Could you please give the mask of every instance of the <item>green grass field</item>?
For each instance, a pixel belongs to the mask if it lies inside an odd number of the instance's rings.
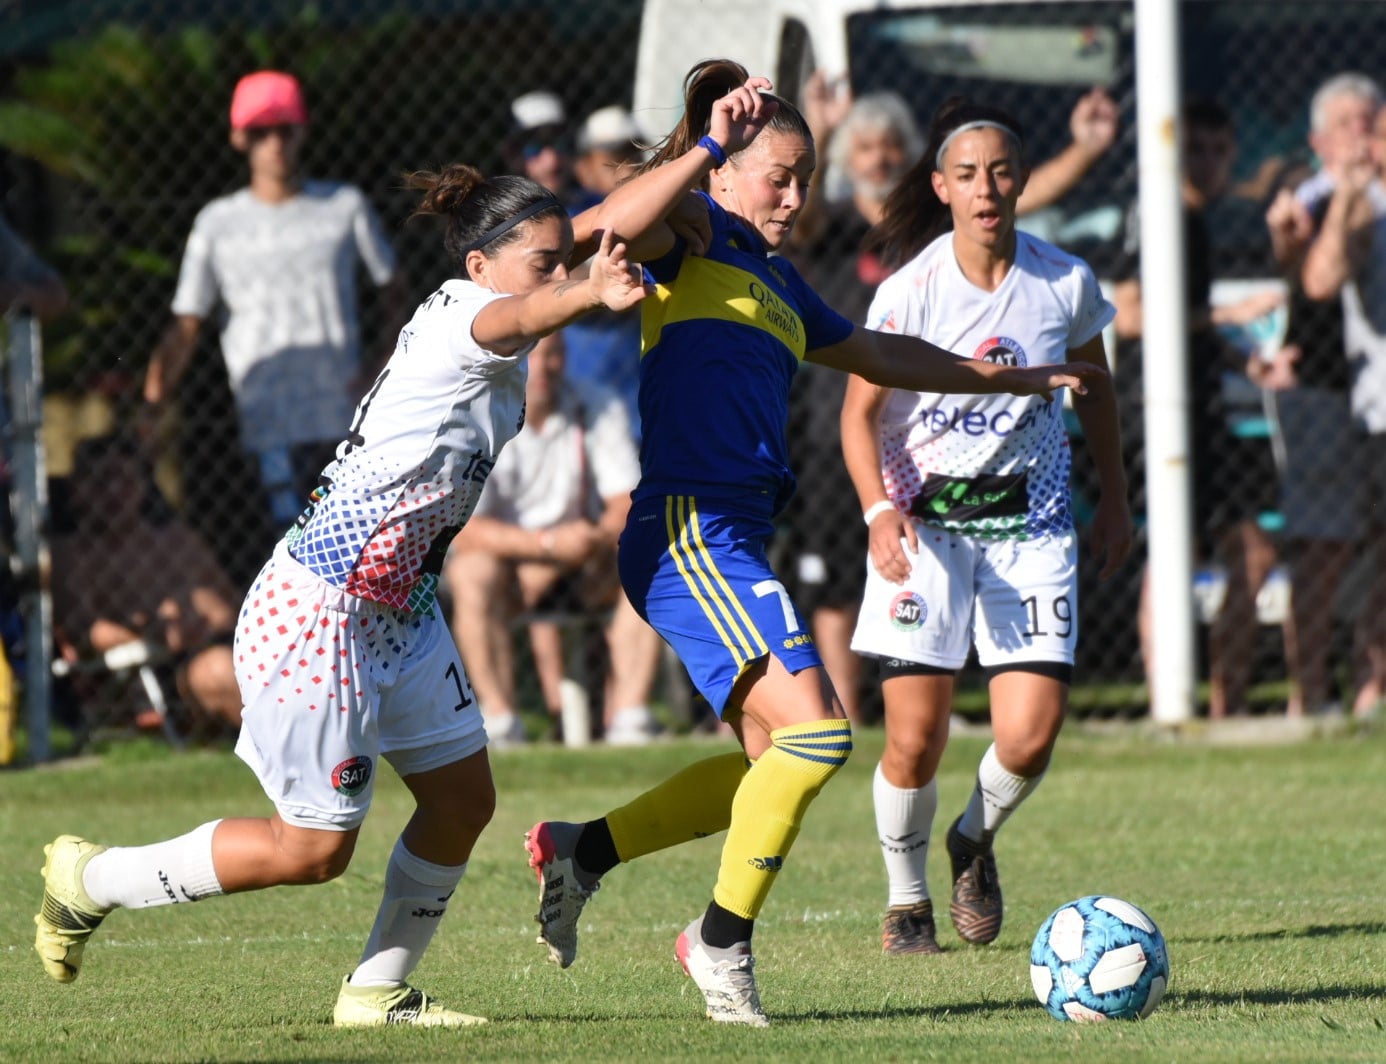
[[[724,749],[715,741],[681,740],[638,751],[531,748],[495,756],[500,806],[415,982],[448,1004],[493,1018],[483,1029],[338,1031],[329,1025],[337,984],[354,965],[374,911],[383,864],[409,808],[405,788],[386,772],[350,872],[332,884],[223,898],[197,905],[113,914],[93,939],[80,980],[66,987],[48,981],[31,949],[43,844],[65,830],[124,845],[175,835],[217,815],[262,813],[268,808],[251,774],[228,752],[169,754],[154,745],[119,745],[103,758],[0,774],[0,1061],[380,1061],[693,1059],[914,1061],[1386,1061],[1386,736],[1362,735],[1258,747],[1171,740],[1140,729],[1073,730],[1064,736],[1050,778],[1001,834],[998,857],[1006,899],[1006,927],[990,948],[965,948],[941,920],[942,957],[886,958],[878,941],[885,887],[870,805],[870,776],[881,745],[880,731],[861,731],[853,759],[817,802],[757,929],[758,976],[771,1030],[718,1027],[702,1018],[701,999],[673,959],[673,939],[709,898],[720,842],[705,840],[615,870],[586,910],[580,960],[565,973],[548,964],[534,938],[535,882],[523,859],[522,834],[534,819],[597,815],[688,760]],[[1032,999],[1027,955],[1033,931],[1061,902],[1097,891],[1141,904],[1163,927],[1173,960],[1170,993],[1149,1021],[1089,1026],[1057,1023]],[[964,802],[985,738],[955,738],[940,774],[942,827]],[[946,867],[940,859],[930,869],[934,894],[947,899]]]

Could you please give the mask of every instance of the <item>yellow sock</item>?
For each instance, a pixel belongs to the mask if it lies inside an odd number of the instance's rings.
[[[747,770],[745,754],[738,751],[698,762],[680,771],[624,806],[608,813],[606,819],[617,854],[623,862],[669,847],[726,830],[731,820],[733,799]]]
[[[797,835],[807,807],[830,777],[845,763],[852,748],[850,722],[843,718],[792,725],[771,733],[772,745],[747,773],[737,791],[731,808],[731,823],[723,850],[714,899],[723,909],[749,919],[756,918]]]

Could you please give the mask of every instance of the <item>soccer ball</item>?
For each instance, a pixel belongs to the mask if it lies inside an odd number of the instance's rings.
[[[1059,908],[1042,924],[1033,942],[1030,960],[1031,981],[1036,995],[1052,1016],[1060,1020],[1090,1021],[1145,1018],[1157,1007],[1164,995],[1169,977],[1169,962],[1164,938],[1153,920],[1137,906],[1120,899],[1099,894],[1077,899]]]

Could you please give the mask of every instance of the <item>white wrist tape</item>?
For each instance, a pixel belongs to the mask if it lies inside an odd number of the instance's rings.
[[[864,522],[869,527],[875,518],[881,514],[896,509],[895,504],[889,500],[882,500],[874,504],[867,509],[863,515]]]

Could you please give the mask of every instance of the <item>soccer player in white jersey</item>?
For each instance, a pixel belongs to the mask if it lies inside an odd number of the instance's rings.
[[[1069,499],[1069,448],[1058,397],[940,395],[886,388],[852,377],[841,416],[844,456],[870,531],[868,577],[852,648],[880,659],[887,745],[873,781],[877,826],[890,884],[882,945],[891,953],[939,952],[924,866],[937,802],[935,776],[948,736],[956,672],[974,644],[989,681],[994,742],[982,758],[971,799],[947,834],[953,882],[950,916],[964,941],[987,944],[1000,932],[1003,904],[991,845],[996,831],[1040,782],[1065,714],[1077,633],[1076,546]],[[929,149],[888,199],[875,239],[888,262],[901,268],[878,289],[867,323],[874,329],[917,336],[975,358],[1023,367],[1078,361],[1107,365],[1101,333],[1114,314],[1085,262],[1015,229],[1016,205],[1026,181],[1020,127],[1005,111],[955,98],[935,115]],[[1072,399],[1101,482],[1090,545],[1106,578],[1131,548],[1132,530],[1113,389],[1107,378]]]
[[[414,174],[410,183],[424,193],[419,211],[446,219],[445,243],[459,272],[420,305],[354,418],[307,509],[278,546],[245,598],[235,634],[236,671],[245,713],[236,751],[253,769],[275,809],[269,816],[213,820],[178,838],[143,846],[109,848],[66,834],[45,848],[45,889],[35,942],[46,972],[61,983],[76,979],[87,938],[111,910],[180,903],[273,886],[324,883],[345,871],[372,798],[380,757],[389,759],[418,803],[389,860],[380,908],[357,967],[342,982],[333,1017],[340,1027],[403,1023],[454,1027],[483,1021],[440,1005],[407,983],[439,924],[495,803],[482,720],[434,592],[447,543],[468,518],[500,449],[522,426],[526,355],[538,338],[599,307],[627,310],[648,291],[621,243],[614,242],[611,218],[637,234],[669,210],[671,196],[639,203],[659,213],[648,218],[619,195],[571,222],[562,203],[527,177],[485,177],[473,168],[454,163],[438,174]],[[569,279],[567,269],[595,253],[585,276]]]

